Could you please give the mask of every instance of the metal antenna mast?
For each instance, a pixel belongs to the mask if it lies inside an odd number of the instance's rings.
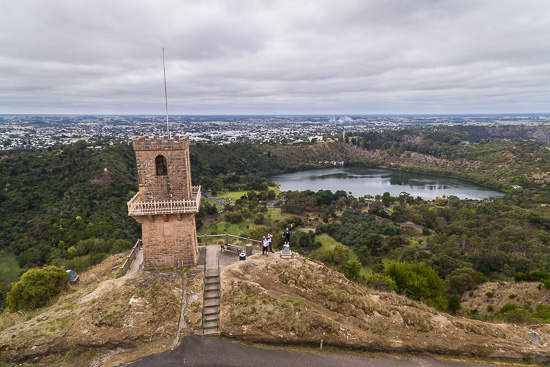
[[[164,82],[165,96],[166,116],[166,124],[167,134],[169,138],[171,137],[170,135],[168,117],[168,113],[167,94],[166,79],[165,64],[164,47],[162,48],[163,58],[163,62]]]

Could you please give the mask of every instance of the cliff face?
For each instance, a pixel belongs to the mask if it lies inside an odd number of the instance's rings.
[[[246,261],[233,264],[222,272],[222,334],[233,338],[270,343],[309,343],[318,345],[322,339],[325,344],[388,351],[413,352],[428,352],[506,358],[532,358],[550,362],[550,324],[527,327],[508,324],[492,324],[448,315],[396,294],[374,291],[353,283],[323,265],[297,255],[289,260],[280,259],[277,255],[266,257],[254,255]]]

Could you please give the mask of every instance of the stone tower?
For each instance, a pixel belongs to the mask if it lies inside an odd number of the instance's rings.
[[[185,265],[195,265],[198,258],[198,248],[195,223],[195,215],[199,209],[201,196],[200,187],[192,187],[191,178],[189,152],[189,136],[170,138],[154,136],[156,137],[139,137],[133,141],[133,147],[136,155],[139,189],[138,193],[128,202],[128,211],[131,216],[142,225],[142,242],[145,269],[153,269],[171,267],[181,267]]]

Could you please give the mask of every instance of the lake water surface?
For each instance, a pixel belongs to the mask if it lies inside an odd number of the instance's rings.
[[[280,184],[281,191],[296,190],[301,191],[310,189],[315,192],[319,190],[330,190],[334,192],[338,190],[351,191],[354,197],[359,197],[369,194],[373,196],[387,192],[396,197],[402,192],[406,192],[415,197],[419,196],[426,200],[432,200],[438,197],[454,195],[462,199],[473,199],[477,200],[504,195],[503,193],[463,180],[452,178],[378,168],[356,167],[338,167],[294,172],[272,176],[271,179]]]

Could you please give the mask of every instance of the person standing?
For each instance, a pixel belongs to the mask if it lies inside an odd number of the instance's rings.
[[[268,246],[269,244],[267,239],[266,236],[263,236],[262,245],[262,255],[268,256],[267,250],[268,252]]]
[[[284,242],[285,244],[289,244],[290,240],[291,232],[289,228],[287,227],[285,231],[284,232],[283,236],[284,238]]]
[[[269,252],[273,253],[274,252],[272,247],[272,243],[273,235],[270,233],[268,233],[267,240],[268,240],[268,244]]]

